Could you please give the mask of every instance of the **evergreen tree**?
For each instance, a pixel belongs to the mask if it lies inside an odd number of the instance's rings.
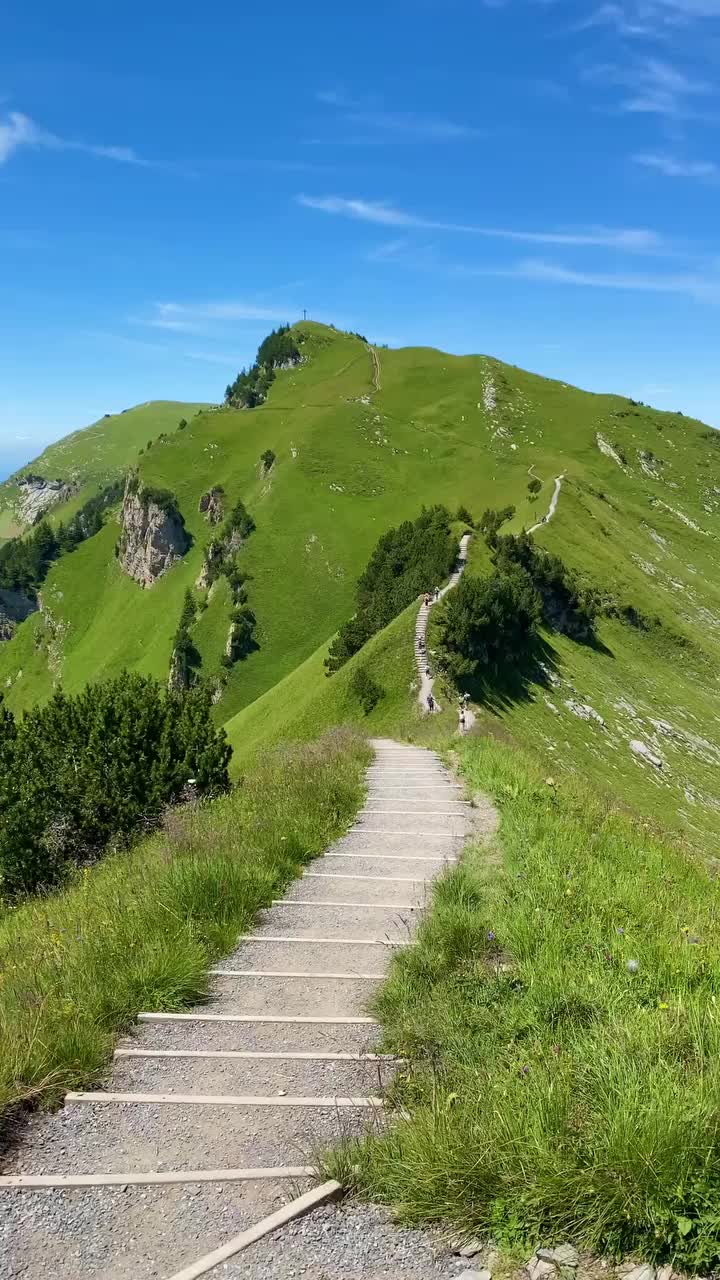
[[[420,594],[444,582],[454,567],[457,551],[451,532],[451,516],[445,507],[437,506],[422,511],[414,522],[408,521],[382,535],[356,587],[356,614],[342,628],[331,646],[325,665],[327,674],[335,672],[377,632],[383,628]]]
[[[93,685],[72,699],[58,691],[45,706],[29,711],[18,727],[0,705],[0,887],[5,898],[56,884],[68,866],[86,863],[100,856],[108,844],[125,844],[140,830],[157,821],[164,807],[179,797],[189,777],[195,777],[201,795],[228,787],[227,765],[231,754],[223,732],[212,725],[210,692],[194,688],[185,693],[165,692],[157,682],[126,672],[116,679]]]
[[[527,575],[520,569],[514,568],[508,571],[497,571],[485,578],[464,576],[445,604],[439,622],[443,665],[456,679],[470,675],[497,675],[504,667],[513,665],[527,653],[541,616],[540,600]]]

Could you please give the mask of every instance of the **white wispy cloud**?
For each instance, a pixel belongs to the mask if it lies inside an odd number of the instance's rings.
[[[132,147],[93,144],[82,141],[63,138],[42,128],[26,115],[13,110],[0,119],[0,165],[8,161],[14,153],[23,148],[80,152],[124,164],[146,167],[151,167],[151,163],[138,155]]]
[[[683,295],[700,302],[720,304],[720,275],[714,269],[702,274],[697,272],[677,273],[599,272],[575,269],[540,259],[526,259],[506,268],[459,268],[458,274],[469,276],[485,276],[489,275],[533,281],[538,283],[557,284],[606,289]]]
[[[398,208],[386,202],[336,196],[315,197],[302,194],[295,198],[304,207],[336,216],[341,216],[378,225],[399,228],[413,228],[479,236],[487,238],[529,243],[595,247],[635,252],[663,252],[667,247],[663,237],[653,230],[597,227],[570,231],[531,231],[449,222],[427,218]]]
[[[720,166],[712,161],[698,160],[694,161],[678,159],[668,154],[643,153],[632,156],[634,163],[656,171],[668,177],[694,179],[707,182],[716,182],[720,177]]]
[[[285,322],[295,314],[297,307],[271,307],[238,300],[225,301],[208,301],[193,303],[161,302],[155,303],[152,313],[140,322],[151,327],[177,332],[204,333],[213,322]]]
[[[405,110],[389,110],[375,98],[362,99],[354,98],[336,90],[324,90],[316,93],[316,99],[325,106],[332,109],[338,119],[347,125],[364,130],[363,134],[348,138],[347,141],[372,142],[449,142],[478,137],[485,131],[441,116]]]
[[[696,100],[706,98],[713,93],[713,86],[695,74],[686,72],[659,58],[646,56],[627,66],[604,64],[591,68],[586,74],[586,78],[596,83],[620,87],[628,91],[620,100],[618,107],[622,113],[656,115],[675,120],[702,118],[707,114],[698,108]]]
[[[613,28],[619,35],[630,37],[648,37],[669,39],[680,29],[702,21],[720,16],[720,0],[608,0],[593,8],[588,17],[579,23],[577,29],[585,29],[595,26],[607,26]]]

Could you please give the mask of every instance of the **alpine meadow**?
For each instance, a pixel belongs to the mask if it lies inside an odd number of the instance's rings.
[[[375,984],[361,1008],[379,1024],[379,1052],[402,1060],[383,1095],[387,1124],[330,1141],[320,1125],[318,1167],[364,1201],[386,1204],[405,1223],[434,1225],[445,1239],[479,1240],[511,1275],[535,1249],[566,1243],[593,1267],[635,1261],[706,1276],[720,1265],[720,1123],[717,1112],[720,978],[716,848],[720,831],[720,435],[700,421],[619,396],[594,394],[484,356],[376,345],[360,335],[308,320],[274,330],[214,404],[163,401],[134,407],[66,437],[0,486],[0,1102],[16,1127],[106,1079],[112,1052],[138,1016],[188,1015],[212,994],[209,973],[246,936],[286,948],[276,971],[265,954],[259,977],[313,979],[287,951],[298,938],[327,946],[325,986],[359,976]],[[404,768],[443,800],[423,836],[442,838],[441,818],[483,814],[487,827],[462,829],[456,865],[440,867],[411,946],[396,948],[386,976],[337,948],[381,941],[368,925],[347,937],[314,924],[266,928],[259,910],[305,911],[306,897],[278,901],[295,877],[320,886],[316,907],[375,908],[382,900],[356,897],[393,858],[407,915],[423,852],[380,852],[373,840],[411,834],[423,821],[394,792]],[[340,891],[310,866],[359,822],[365,842],[342,869]],[[243,1089],[222,1079],[224,1099],[307,1103],[308,1086]],[[389,828],[366,826],[375,784],[386,767]],[[224,983],[249,977],[241,961],[212,973]],[[294,1021],[324,1021],[309,997]]]

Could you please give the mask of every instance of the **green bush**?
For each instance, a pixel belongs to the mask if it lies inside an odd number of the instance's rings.
[[[359,701],[366,715],[372,711],[384,695],[384,691],[382,687],[372,676],[366,667],[358,667],[350,679],[349,686],[352,693]]]
[[[442,666],[456,679],[468,676],[498,675],[505,667],[512,666],[529,652],[541,615],[540,600],[527,575],[520,570],[511,568],[507,571],[497,571],[483,578],[464,576],[455,590],[448,595],[438,622]]]
[[[560,558],[538,547],[530,536],[524,532],[519,535],[496,536],[493,545],[493,562],[499,571],[506,572],[519,569],[526,574],[541,599],[544,623],[551,629],[577,640],[586,642],[594,640],[594,621],[598,611],[596,593],[582,583]]]
[[[539,493],[542,488],[542,482],[536,478],[532,478],[528,483],[527,488],[530,495],[535,496]]]
[[[301,357],[299,348],[290,330],[290,326],[286,325],[272,331],[259,346],[255,363],[248,369],[242,369],[233,382],[226,387],[225,402],[232,407],[251,408],[256,407],[264,402],[275,375],[275,370],[283,365],[299,363]]]
[[[28,712],[17,726],[6,711],[0,721],[0,891],[6,898],[48,887],[62,878],[68,867],[96,860],[110,843],[124,844],[148,823],[156,822],[165,806],[179,798],[190,776],[196,779],[199,794],[211,794],[227,788],[230,751],[223,732],[212,725],[210,693],[199,686],[183,693],[168,691],[155,681],[127,672],[116,679],[88,686],[81,694],[71,698],[58,691],[46,705]]]
[[[444,582],[452,571],[456,560],[457,548],[451,533],[451,516],[444,506],[436,506],[422,511],[414,522],[408,521],[382,535],[356,588],[356,614],[342,628],[332,644],[325,665],[328,676],[336,671],[377,632],[382,629],[420,594]]]
[[[489,546],[493,548],[502,524],[512,519],[515,513],[515,506],[509,505],[501,509],[486,509],[481,516],[478,526]]]

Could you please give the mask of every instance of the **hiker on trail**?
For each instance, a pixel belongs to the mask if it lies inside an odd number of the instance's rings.
[[[465,733],[466,724],[464,707],[460,709],[459,716],[459,729],[461,733]]]
[[[434,589],[434,599],[437,603],[440,597],[440,591],[439,587],[436,586]]]
[[[463,702],[466,709],[469,704],[470,700],[470,695],[468,691],[463,694]]]
[[[423,652],[425,648],[425,641],[421,635],[418,639],[418,647],[420,652]]]
[[[426,592],[424,596],[424,603],[425,607],[429,607],[431,600],[430,593]]]
[[[427,703],[428,709],[431,713],[434,709],[435,705],[435,701],[432,692],[429,692],[427,696]]]

